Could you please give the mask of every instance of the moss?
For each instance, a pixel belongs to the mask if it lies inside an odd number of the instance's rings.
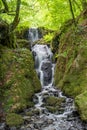
[[[76,28],[73,28],[73,26],[70,27],[60,36],[58,48],[56,56],[57,56],[57,61],[55,70],[55,74],[54,78],[55,86],[58,88],[62,89],[65,94],[67,95],[75,98],[75,96],[77,100],[79,96],[83,98],[84,98],[85,102],[84,100],[84,104],[86,102],[85,98],[87,98],[83,96],[85,91],[87,91],[87,32],[86,34],[87,30],[86,27],[85,29],[83,24],[82,23],[82,28],[84,28],[80,30]],[[83,114],[86,116],[84,117],[82,117],[84,109],[85,108],[80,109],[79,113],[79,115],[80,113],[83,120],[87,120],[87,114]],[[82,98],[79,98],[79,103],[81,99]],[[79,110],[80,104],[79,107],[77,107]]]
[[[7,114],[6,119],[7,126],[8,124],[10,127],[14,126],[18,126],[17,127],[23,123],[23,120],[21,115],[18,115],[14,113],[9,113],[11,114]]]
[[[22,40],[23,39],[28,39],[29,27],[30,26],[20,26],[19,28],[19,25],[16,29],[16,34],[17,38]]]
[[[61,103],[65,101],[65,99],[63,98],[59,98],[52,96],[51,96],[47,97],[47,99],[45,101],[45,105],[48,110],[53,113],[60,111],[61,107]]]
[[[26,115],[31,117],[32,116],[39,115],[40,114],[40,110],[38,109],[34,109],[36,110],[32,110],[26,113]]]
[[[85,92],[81,94],[75,98],[75,102],[80,114],[81,119],[85,121],[87,121],[87,91],[85,91]]]
[[[31,46],[30,45],[29,41],[24,39],[17,39],[17,44],[18,48],[24,48],[22,47],[26,48],[25,47],[29,49],[30,49]]]
[[[3,83],[2,92],[3,90],[4,100],[4,107],[5,111],[10,112],[17,112],[22,110],[26,108],[27,107],[32,107],[33,105],[33,96],[36,92],[40,91],[41,87],[41,85],[35,70],[34,69],[34,65],[33,58],[31,52],[27,49],[23,48],[21,49],[17,49],[13,50],[6,48],[2,48],[2,53],[0,62],[1,68],[1,76]],[[2,94],[1,92],[1,96],[2,98]],[[5,49],[5,51],[3,50]]]
[[[65,98],[58,98],[53,96],[49,96],[46,100],[46,105],[53,106],[60,105],[62,101],[63,103],[64,99]]]
[[[47,108],[49,112],[54,113],[58,112],[59,108],[59,107],[46,106],[46,108]]]

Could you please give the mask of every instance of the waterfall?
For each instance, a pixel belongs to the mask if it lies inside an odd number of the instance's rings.
[[[37,28],[31,28],[29,29],[28,38],[31,44],[31,48],[32,47],[32,43],[38,40],[39,39],[39,35],[38,30]]]
[[[59,90],[56,90],[54,84],[53,86],[54,76],[54,72],[55,64],[52,63],[52,59],[53,53],[51,51],[50,47],[49,47],[46,45],[35,44],[33,47],[31,44],[32,48],[32,53],[34,57],[35,63],[35,68],[41,83],[42,87],[42,88],[41,92],[36,94],[35,97],[38,97],[35,100],[37,99],[38,100],[36,104],[34,109],[39,109],[40,113],[40,115],[38,116],[36,116],[32,119],[34,120],[33,124],[33,129],[44,130],[84,130],[83,127],[82,123],[78,116],[78,115],[74,114],[76,113],[76,111],[73,99],[69,98],[68,98],[62,94],[63,93]],[[60,110],[58,110],[54,113],[50,112],[49,109],[43,104],[45,103],[44,100],[49,97],[55,97],[59,99],[63,99],[62,98],[65,100],[61,105]],[[29,37],[31,41],[31,43],[37,41],[39,38],[38,34],[38,30],[35,28],[31,28],[33,29],[29,29]],[[50,106],[49,106],[50,108],[52,107]],[[53,107],[55,107],[54,105]],[[35,118],[35,120],[33,119]]]
[[[52,55],[53,55],[51,51],[48,47],[47,45],[40,45],[36,44],[33,48],[32,46],[32,51],[34,55],[35,53],[35,66],[37,70],[37,72],[39,75],[41,82],[42,86],[46,86],[51,83],[52,79]]]

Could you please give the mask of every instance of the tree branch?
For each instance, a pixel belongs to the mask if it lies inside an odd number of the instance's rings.
[[[75,27],[76,25],[76,23],[74,14],[72,4],[71,0],[69,0],[70,9],[72,16]]]
[[[5,13],[8,12],[9,12],[9,10],[8,5],[6,0],[2,0],[3,6],[4,4],[4,9]]]
[[[17,0],[16,11],[16,13],[13,21],[10,25],[10,32],[12,32],[17,26],[19,22],[19,14],[20,10],[21,0]]]

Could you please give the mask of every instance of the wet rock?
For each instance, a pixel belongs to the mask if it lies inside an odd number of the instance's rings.
[[[55,95],[53,96],[58,97],[59,95],[57,91],[56,91],[52,93]]]
[[[33,109],[30,111],[26,112],[26,115],[28,116],[31,116],[27,118],[29,118],[32,116],[39,115],[40,115],[40,110],[38,109]]]
[[[11,127],[10,130],[17,130],[16,127]]]
[[[24,116],[23,118],[24,122],[24,124],[28,124],[31,120],[32,119],[28,116]]]
[[[0,126],[0,130],[5,130],[6,126],[5,123],[1,123]]]
[[[26,127],[27,129],[34,130],[34,128],[33,124],[28,124]]]
[[[5,114],[3,110],[2,103],[0,101],[0,122],[4,122],[5,120]]]
[[[49,93],[48,92],[44,92],[43,94],[44,98],[45,96],[49,96]]]
[[[51,84],[52,76],[52,63],[50,61],[46,61],[45,63],[44,61],[41,67],[41,69],[43,72],[44,84],[45,86],[49,84],[50,82]]]
[[[33,99],[33,101],[36,105],[38,102],[38,97],[35,95]]]
[[[26,125],[28,126],[22,126],[20,130],[33,130],[31,127],[31,125]]]
[[[47,124],[52,124],[53,122],[53,120],[52,119],[48,119],[47,122]]]
[[[40,110],[38,109],[36,109],[33,111],[34,115],[40,115]]]
[[[41,128],[41,124],[36,124],[35,122],[34,127],[36,129],[40,129]]]
[[[34,57],[38,54],[34,51],[32,51],[33,58]]]

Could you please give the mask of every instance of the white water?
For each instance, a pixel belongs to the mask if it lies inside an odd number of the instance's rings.
[[[39,76],[41,83],[42,87],[42,91],[41,92],[36,94],[36,96],[38,99],[38,101],[35,106],[35,109],[39,109],[40,111],[40,115],[37,122],[38,125],[38,121],[42,121],[42,126],[37,130],[83,130],[83,128],[80,120],[78,116],[73,115],[73,112],[77,111],[75,109],[75,108],[73,100],[74,99],[68,98],[62,94],[63,93],[59,90],[56,90],[53,84],[54,78],[54,72],[55,64],[52,63],[52,57],[53,55],[50,48],[46,45],[40,45],[36,44],[36,45],[32,47],[32,51],[34,54],[35,61],[35,65],[37,73]],[[63,106],[64,111],[60,113],[58,112],[57,112],[54,114],[51,113],[47,110],[43,104],[44,104],[43,100],[45,95],[50,96],[55,96],[59,98],[65,98],[65,102]],[[49,67],[44,67],[47,70],[42,69],[43,67],[42,67],[44,63],[47,64],[51,65],[50,72],[52,71],[52,73],[48,73],[47,71],[49,71]],[[33,42],[36,40],[34,39],[38,40],[38,35],[36,34],[33,35],[33,33],[31,30],[30,34],[32,34],[32,42]],[[44,125],[43,125],[45,121],[46,123],[48,119],[53,121]],[[38,31],[34,31],[34,33],[38,33]],[[47,76],[51,79],[45,79],[46,78],[47,78]],[[52,76],[49,76],[49,74],[52,74]],[[45,80],[46,80],[46,86],[45,84]],[[44,76],[45,74],[46,76]],[[43,111],[44,109],[44,113]]]
[[[37,41],[39,36],[38,35],[38,30],[35,28],[31,28],[29,29],[29,33],[28,37],[31,43],[31,47],[32,47],[32,43],[36,41]]]

